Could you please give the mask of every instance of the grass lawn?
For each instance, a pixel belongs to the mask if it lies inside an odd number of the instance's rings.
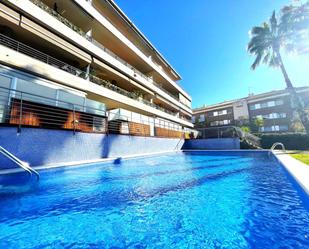
[[[300,161],[308,165],[309,165],[309,154],[299,153],[295,153],[297,154],[291,154],[291,156]]]

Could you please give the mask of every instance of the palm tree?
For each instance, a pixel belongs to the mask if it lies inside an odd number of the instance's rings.
[[[296,92],[289,77],[283,62],[281,55],[281,48],[285,45],[287,32],[279,25],[274,11],[268,23],[263,23],[262,26],[253,27],[250,33],[251,34],[251,38],[248,44],[248,52],[256,57],[251,67],[254,70],[262,63],[266,64],[272,67],[279,67],[284,77],[287,89],[289,91],[291,98],[291,106],[293,110],[295,115],[298,115],[308,135],[309,133],[309,120],[308,115],[305,111],[303,102]]]
[[[282,13],[280,20],[280,26],[281,32],[284,32],[286,37],[285,48],[286,46],[287,50],[295,53],[308,54],[309,52],[309,0],[306,3],[298,5],[291,5],[283,7],[281,11]]]

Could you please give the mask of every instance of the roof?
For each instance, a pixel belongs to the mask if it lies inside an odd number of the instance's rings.
[[[248,96],[246,99],[248,100],[252,100],[261,98],[266,97],[277,95],[283,94],[288,92],[288,90],[287,89],[283,89],[281,90],[275,90],[268,92],[255,95]],[[303,87],[299,87],[295,88],[297,92],[300,92],[306,90],[304,91],[309,91],[309,87],[305,86]]]
[[[175,75],[180,79],[182,78],[177,72],[164,57],[145,36],[135,25],[120,8],[115,2],[114,0],[104,0],[108,3],[109,3],[120,16],[120,17],[124,19],[124,20],[132,29],[146,44],[150,49],[154,51],[165,64],[172,70]]]
[[[214,108],[218,108],[230,105],[232,105],[236,102],[238,102],[244,100],[250,101],[251,100],[269,97],[287,93],[288,90],[287,89],[283,89],[281,90],[275,90],[264,93],[253,95],[251,95],[247,97],[231,100],[226,101],[215,104],[210,105],[206,105],[202,107],[196,108],[193,109],[193,113],[196,113],[204,111],[210,109]],[[305,86],[303,87],[299,87],[295,88],[297,92],[309,91],[309,87]]]

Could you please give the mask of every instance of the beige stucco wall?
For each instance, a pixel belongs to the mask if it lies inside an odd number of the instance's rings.
[[[239,100],[233,103],[233,110],[234,118],[235,120],[244,119],[242,118],[247,119],[249,118],[248,105],[246,100],[244,99],[240,100]]]

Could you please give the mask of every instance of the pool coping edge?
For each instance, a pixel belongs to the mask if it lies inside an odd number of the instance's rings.
[[[294,158],[285,152],[279,151],[271,151],[271,152],[283,167],[287,170],[306,193],[308,196],[309,194],[309,166],[298,160]]]

